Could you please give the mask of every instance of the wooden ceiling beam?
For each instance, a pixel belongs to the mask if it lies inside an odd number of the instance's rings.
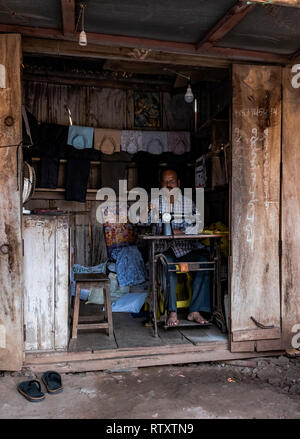
[[[114,45],[126,47],[145,49],[162,50],[167,50],[177,52],[188,52],[192,53],[195,52],[195,45],[192,43],[185,43],[161,40],[124,36],[87,32],[88,45],[91,43],[96,43]],[[65,41],[72,41],[78,43],[79,37],[79,33],[74,34],[64,35],[61,31],[56,29],[42,28],[14,25],[0,24],[0,32],[7,32],[20,33],[25,36],[64,40]]]
[[[113,46],[90,43],[84,47],[69,41],[62,41],[51,39],[42,39],[27,37],[23,37],[22,42],[23,52],[30,54],[50,55],[57,56],[56,55],[95,59],[104,59],[130,61],[147,63],[172,64],[187,66],[196,66],[224,68],[229,68],[230,62],[226,59],[224,60],[210,56],[200,56],[194,52],[192,54],[184,53],[174,53],[170,51],[163,52],[162,50],[151,51],[145,59],[137,59],[134,57],[135,53],[133,49],[128,47]]]
[[[251,3],[256,3],[264,5],[270,5],[270,4],[274,5],[292,7],[300,7],[300,0],[274,0],[270,1],[262,0],[252,0]]]
[[[75,33],[75,0],[61,0],[61,10],[62,18],[63,30],[63,34],[66,36],[71,35]]]
[[[199,41],[196,45],[196,50],[199,51],[202,49],[206,49],[214,45],[218,41],[220,40],[231,30],[247,15],[257,6],[254,4],[249,5],[242,1],[238,1],[232,8],[228,10],[226,14],[212,27],[202,40]]]
[[[128,47],[103,45],[90,43],[85,47],[80,46],[69,41],[59,41],[24,37],[23,40],[23,51],[26,53],[36,54],[36,53],[52,55],[59,55],[83,57],[96,58],[112,59],[129,61],[148,62],[164,64],[179,64],[189,66],[224,67],[229,66],[230,62],[236,60],[240,62],[247,62],[251,61],[269,63],[285,64],[289,61],[288,57],[275,54],[249,50],[243,50],[231,48],[213,47],[197,52],[184,53],[180,52],[174,53],[170,50],[163,51],[163,48],[149,51],[148,55],[143,59],[136,59],[134,49]]]
[[[118,59],[138,61],[178,64],[212,66],[216,63],[224,64],[227,59],[227,65],[232,61],[255,61],[259,62],[284,64],[290,61],[289,57],[266,52],[212,46],[196,51],[194,43],[181,43],[140,38],[88,33],[88,46],[79,46],[78,41],[78,35],[68,36],[63,35],[61,30],[0,24],[0,32],[15,33],[21,33],[25,42],[23,45],[24,49],[27,53],[43,53],[64,54],[67,56],[94,57],[112,59]],[[181,55],[181,61],[178,59]]]
[[[65,38],[62,32],[58,29],[44,28],[25,26],[6,24],[0,24],[0,32],[5,33],[18,33],[27,36],[39,38],[56,39],[65,39]]]
[[[293,54],[290,57],[290,61],[291,63],[295,62],[299,57],[300,60],[300,49],[298,50]]]

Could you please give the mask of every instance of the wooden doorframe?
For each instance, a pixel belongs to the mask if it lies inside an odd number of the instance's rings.
[[[281,313],[279,244],[280,180],[281,140],[281,67],[275,66],[233,64],[232,88],[233,92],[231,133],[232,143],[232,158],[233,162],[230,187],[230,263],[230,333],[231,352],[245,352],[281,349]],[[258,142],[251,141],[254,137],[259,138]],[[265,328],[258,327],[261,323]]]
[[[22,134],[22,124],[21,107],[22,103],[21,84],[21,67],[22,59],[21,34],[0,34],[0,64],[4,65],[5,76],[0,89],[0,161],[1,165],[0,182],[0,301],[0,370],[18,370],[22,367],[24,355],[23,350],[23,300],[22,237],[22,150],[21,146]]]
[[[283,108],[282,131],[282,183],[281,214],[282,218],[281,225],[281,234],[282,243],[281,247],[282,269],[281,283],[282,289],[282,339],[284,349],[293,348],[298,349],[300,344],[300,274],[299,257],[300,235],[299,229],[300,213],[300,183],[298,166],[300,162],[300,153],[299,149],[300,139],[299,125],[300,121],[300,100],[299,71],[292,71],[292,65],[288,65],[282,69],[282,89]]]

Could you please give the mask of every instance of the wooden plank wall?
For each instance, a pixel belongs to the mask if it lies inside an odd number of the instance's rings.
[[[103,88],[55,84],[40,82],[24,81],[23,102],[27,109],[37,118],[38,122],[55,123],[63,125],[70,125],[66,105],[70,108],[74,125],[121,129],[134,129],[134,121],[133,90],[127,89]],[[30,200],[26,205],[27,209],[42,208],[56,208],[68,211],[77,212],[74,222],[75,226],[75,235],[77,251],[74,263],[79,263],[83,265],[92,265],[102,262],[107,259],[104,250],[98,254],[99,257],[95,259],[91,251],[91,241],[89,237],[89,227],[96,227],[96,218],[95,213],[98,203],[93,200],[89,200],[85,203],[69,202],[63,201],[64,193],[56,193],[53,198],[60,195],[62,199],[51,199],[47,200],[41,199]],[[168,130],[193,130],[193,105],[184,104],[183,95],[177,94],[173,96],[166,92],[161,92],[161,113],[162,128]],[[205,88],[202,94],[208,97],[211,90]],[[81,211],[86,212],[81,215],[77,214]],[[95,194],[90,194],[90,197],[95,198]],[[90,172],[92,177],[93,165]],[[42,199],[44,194],[40,193]]]
[[[297,335],[291,331],[294,325],[300,325],[300,268],[299,263],[300,241],[300,180],[299,176],[300,154],[300,132],[299,128],[300,120],[300,88],[293,88],[291,81],[295,74],[291,70],[291,66],[283,68],[283,98],[282,153],[282,224],[281,228],[282,232],[282,306],[283,346],[287,348],[291,347],[292,337]],[[299,333],[300,326],[294,330]],[[300,340],[298,335],[298,344]]]
[[[23,322],[22,257],[21,214],[21,175],[20,171],[21,153],[17,158],[17,147],[0,148],[0,246],[7,244],[0,253],[0,370],[17,370],[21,368],[23,359]],[[21,80],[20,76],[21,62],[21,36],[12,34],[8,35],[2,34],[0,38],[0,63],[5,67],[6,77],[6,88],[0,88],[0,146],[15,145],[21,141]]]
[[[63,125],[69,125],[68,114],[66,110],[66,105],[70,108],[74,125],[78,125],[107,128],[124,129],[134,129],[133,106],[132,90],[53,84],[42,82],[24,81],[23,102],[27,109],[37,118],[38,122],[42,122],[55,123]],[[177,94],[173,96],[166,92],[161,92],[162,112],[162,128],[168,130],[193,130],[193,105],[185,104],[183,96]]]
[[[281,67],[233,65],[232,149],[232,206],[231,219],[232,247],[231,270],[231,329],[234,342],[250,342],[246,340],[269,339],[276,339],[280,333],[280,304],[279,271],[279,214],[280,192],[280,154],[281,132]],[[252,317],[265,326],[274,326],[274,330],[266,328],[264,337],[251,318]]]

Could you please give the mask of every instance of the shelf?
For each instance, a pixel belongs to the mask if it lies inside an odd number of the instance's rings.
[[[31,196],[31,200],[65,200],[65,189],[63,188],[52,189],[50,188],[36,188],[32,197]],[[98,190],[99,189],[87,189],[86,197],[86,201],[96,201],[96,194]]]
[[[90,161],[90,164],[93,165],[99,165],[106,162],[101,161]],[[59,163],[60,163],[64,164],[68,162],[68,160],[66,159],[59,159]],[[38,162],[42,159],[38,157],[33,157],[32,160],[34,162]]]
[[[35,192],[64,192],[67,190],[64,188],[35,188]],[[87,189],[87,192],[94,193],[96,193],[100,188],[98,189]]]

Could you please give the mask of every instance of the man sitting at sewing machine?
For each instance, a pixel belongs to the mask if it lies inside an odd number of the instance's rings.
[[[195,225],[188,223],[184,218],[183,214],[188,205],[194,205],[191,199],[181,196],[181,191],[171,191],[180,186],[180,181],[175,170],[169,169],[165,169],[161,175],[161,187],[173,192],[175,195],[163,196],[159,196],[159,198],[151,201],[151,214],[158,215],[164,221],[163,216],[165,212],[173,213],[173,218],[177,215],[182,220],[172,221],[172,234],[176,235],[195,234]],[[207,321],[200,312],[210,312],[210,276],[208,271],[196,271],[193,283],[193,294],[189,309],[189,313],[186,319],[202,324],[207,324]],[[195,241],[189,239],[175,240],[164,240],[157,243],[157,249],[159,253],[163,253],[169,262],[177,262],[208,261],[208,256],[206,252],[200,249],[195,249]],[[169,272],[170,278],[170,288],[168,304],[168,311],[167,326],[177,326],[179,322],[177,315],[176,297],[177,275],[175,271]]]

